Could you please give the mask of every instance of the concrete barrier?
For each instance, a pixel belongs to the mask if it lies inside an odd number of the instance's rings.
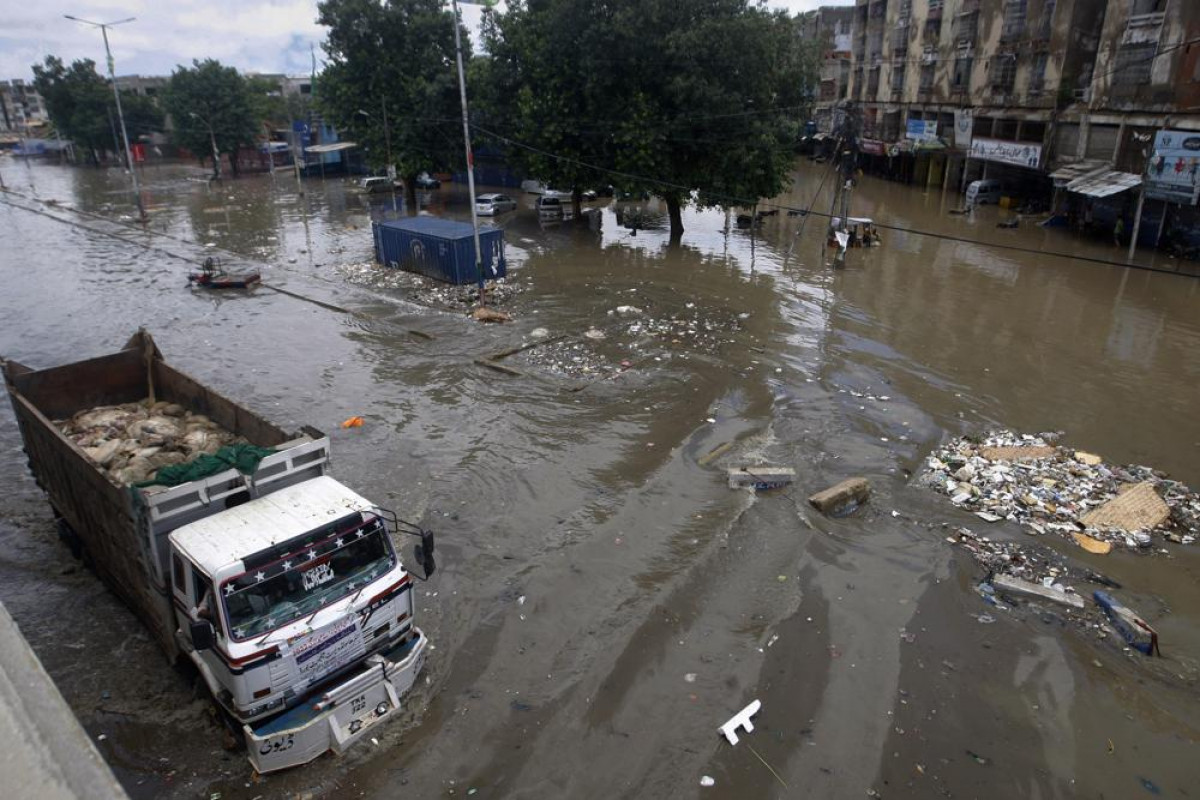
[[[0,772],[4,777],[4,796],[43,800],[128,800],[126,794],[57,689],[4,607],[0,603],[0,740],[6,744],[0,750]]]

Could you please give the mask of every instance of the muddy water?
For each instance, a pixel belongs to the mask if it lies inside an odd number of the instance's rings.
[[[1149,783],[1166,794],[1185,793],[1200,722],[1193,681],[1200,654],[1200,563],[1193,548],[1171,546],[1170,555],[1085,557],[1127,587],[1127,596],[1161,631],[1167,658],[1152,668],[1054,614],[1027,607],[980,624],[976,569],[923,523],[979,524],[908,483],[926,453],[946,437],[995,425],[1066,432],[1066,441],[1120,462],[1148,463],[1200,485],[1200,422],[1192,412],[1200,366],[1200,282],[1043,255],[1053,251],[1111,260],[1115,249],[1037,228],[996,229],[999,209],[950,216],[956,198],[864,178],[852,211],[906,230],[885,232],[883,249],[852,251],[843,271],[823,264],[821,220],[778,214],[754,232],[728,228],[721,211],[687,212],[683,246],[669,248],[659,205],[598,202],[599,228],[538,222],[529,203],[500,221],[508,242],[516,322],[488,328],[346,279],[339,266],[370,260],[370,208],[340,180],[308,181],[300,198],[290,178],[253,177],[216,186],[185,180],[191,168],[147,169],[153,234],[110,226],[131,208],[118,174],[0,163],[6,185],[21,194],[0,205],[5,247],[0,260],[0,352],[39,367],[113,349],[144,324],[174,363],[288,426],[312,424],[332,432],[338,478],[438,531],[441,571],[418,592],[422,625],[436,646],[407,718],[341,760],[327,757],[304,769],[256,780],[241,757],[221,752],[218,734],[184,674],[168,668],[129,615],[56,544],[45,504],[25,472],[12,414],[0,409],[0,475],[8,500],[0,512],[0,595],[133,796],[289,797],[301,792],[532,797],[795,796],[1137,796]],[[209,255],[261,259],[266,282],[347,310],[345,314],[276,292],[217,297],[183,289],[187,260]],[[723,467],[751,457],[797,468],[793,490],[755,497],[725,488]],[[825,520],[802,502],[809,491],[858,473],[872,479],[873,500],[852,517]],[[529,343],[538,326],[581,347],[537,347],[511,358],[525,378],[480,368],[475,358]],[[732,749],[714,729],[755,697],[764,703],[753,733]],[[822,174],[805,161],[784,204],[807,207]],[[466,218],[463,194],[451,186],[424,198],[433,213]],[[368,420],[361,430],[336,429],[352,413]],[[1020,245],[1032,254],[958,239]],[[988,533],[1021,537],[1002,523]],[[608,314],[628,304],[643,315]]]

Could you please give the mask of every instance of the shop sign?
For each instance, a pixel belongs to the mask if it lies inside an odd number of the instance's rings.
[[[908,119],[906,125],[905,139],[920,141],[932,140],[937,138],[937,122],[932,120],[924,120]]]
[[[971,146],[973,127],[973,116],[972,109],[968,108],[963,108],[955,110],[954,146],[963,150],[969,150]]]
[[[1040,166],[1042,149],[1041,145],[1035,144],[1003,141],[985,138],[973,138],[969,148],[970,157],[974,158],[1036,169]]]
[[[859,139],[859,150],[863,153],[873,155],[884,155],[884,144],[882,141],[873,139]]]
[[[1144,185],[1146,197],[1193,205],[1197,203],[1197,196],[1200,191],[1200,132],[1176,130],[1159,130],[1155,137],[1153,154],[1148,162]]]

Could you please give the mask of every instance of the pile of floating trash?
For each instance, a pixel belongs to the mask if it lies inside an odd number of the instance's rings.
[[[206,416],[192,413],[177,404],[145,400],[135,403],[98,407],[80,412],[68,419],[55,422],[59,429],[79,447],[86,456],[120,484],[131,485],[154,479],[158,470],[171,465],[186,463],[201,455],[212,455],[226,445],[246,441],[221,428]]]
[[[455,308],[474,305],[478,298],[478,287],[474,285],[452,285],[418,274],[388,267],[371,262],[342,264],[336,268],[346,279],[356,284],[376,289],[403,291],[411,300],[425,305]],[[513,299],[523,289],[504,278],[486,281],[484,291],[488,305],[502,305]]]
[[[1054,444],[1057,434],[1024,435],[998,430],[983,437],[961,437],[933,452],[927,459],[921,483],[950,497],[953,503],[989,522],[1005,520],[1021,523],[1031,535],[1052,534],[1072,540],[1090,552],[1107,553],[1114,545],[1132,548],[1152,546],[1154,533],[1174,543],[1191,544],[1200,534],[1200,495],[1156,470],[1138,465],[1119,466],[1107,464],[1097,455]]]

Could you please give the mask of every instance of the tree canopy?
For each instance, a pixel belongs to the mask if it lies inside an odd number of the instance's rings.
[[[422,170],[439,171],[463,164],[461,129],[455,126],[460,112],[455,62],[454,17],[441,0],[325,0],[319,4],[319,23],[329,28],[324,47],[329,59],[314,90],[317,104],[329,123],[351,131],[356,141],[366,144],[368,161],[378,168],[387,164],[390,137],[391,159],[411,189],[414,179]],[[461,32],[464,49],[470,47],[466,31]],[[386,114],[387,131],[382,121]]]
[[[739,199],[775,196],[784,185],[793,159],[794,145],[811,99],[810,82],[816,68],[815,48],[800,39],[795,21],[783,12],[770,12],[745,0],[511,0],[507,11],[485,25],[485,45],[492,57],[483,73],[488,87],[477,93],[485,99],[479,126],[494,125],[531,172],[543,179],[577,186],[604,181],[628,190],[653,192],[666,199],[674,236],[682,233],[681,206],[690,199],[700,205],[740,205]]]
[[[88,154],[89,161],[98,161],[98,152],[123,148],[114,143],[114,127],[117,117],[111,86],[96,71],[94,61],[87,59],[73,61],[69,67],[57,56],[47,56],[43,64],[33,65],[35,87],[45,100],[48,113],[58,133]],[[153,100],[127,91],[121,91],[122,106],[131,143],[150,133],[162,130],[164,117]]]
[[[192,68],[180,66],[174,71],[163,95],[163,102],[175,125],[173,136],[176,142],[202,159],[211,153],[214,140],[217,153],[228,153],[234,175],[238,172],[237,152],[242,145],[254,145],[260,133],[259,105],[248,80],[235,69],[212,59],[194,60]],[[214,173],[219,171],[214,163]]]

